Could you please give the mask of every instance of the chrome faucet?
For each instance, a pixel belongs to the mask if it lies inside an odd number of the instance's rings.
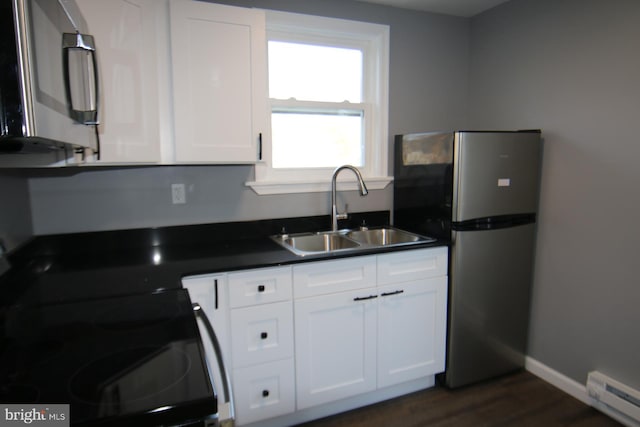
[[[358,169],[350,165],[344,165],[335,169],[333,173],[331,185],[331,205],[332,203],[331,211],[332,227],[332,231],[337,231],[338,227],[337,223],[338,219],[348,219],[348,214],[345,206],[345,212],[340,214],[337,209],[336,198],[336,185],[337,177],[340,171],[347,169],[352,170],[356,174],[358,181],[359,187],[359,191],[361,196],[366,196],[368,193],[368,191],[361,174]]]

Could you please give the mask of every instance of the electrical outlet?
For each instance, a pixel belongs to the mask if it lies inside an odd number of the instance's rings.
[[[186,194],[185,185],[183,184],[172,184],[171,187],[172,199],[172,203],[175,204],[185,204],[186,202]]]

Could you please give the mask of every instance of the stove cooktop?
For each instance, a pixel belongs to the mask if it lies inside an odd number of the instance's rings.
[[[137,426],[179,423],[194,419],[202,419],[217,413],[216,397],[210,382],[199,334],[187,290],[178,289],[154,293],[34,306],[16,306],[7,308],[0,352],[0,402],[24,404],[70,404],[71,425],[101,426],[122,425],[125,421]]]

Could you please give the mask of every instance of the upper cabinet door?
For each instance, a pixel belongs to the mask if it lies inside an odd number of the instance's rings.
[[[164,87],[159,78],[159,70],[162,65],[158,59],[158,14],[162,13],[156,0],[77,0],[78,4],[87,22],[91,33],[95,37],[98,53],[100,94],[99,117],[99,133],[101,145],[101,163],[124,162],[160,162],[160,138],[159,95]]]
[[[267,103],[267,77],[265,16],[263,11],[188,0],[170,0],[171,55],[172,59],[176,162],[254,162],[259,160],[259,144],[268,124]]]

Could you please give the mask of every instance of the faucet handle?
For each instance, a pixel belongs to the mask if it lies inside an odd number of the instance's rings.
[[[345,204],[344,212],[341,213],[337,212],[336,214],[336,218],[339,220],[349,219],[348,218],[348,204],[345,203]]]
[[[287,232],[285,227],[283,226],[282,225],[281,231],[279,235],[279,237],[283,240],[287,239],[289,236]]]

